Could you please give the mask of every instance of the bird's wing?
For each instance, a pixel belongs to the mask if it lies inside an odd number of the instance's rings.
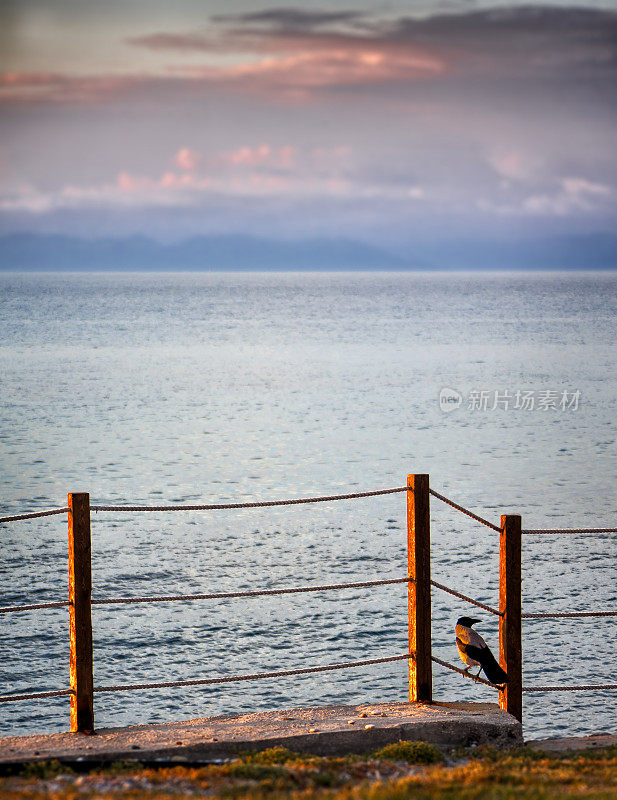
[[[467,656],[481,664],[487,651],[487,647],[480,648],[474,645],[470,644],[462,644],[460,647]],[[457,638],[457,644],[460,642]]]

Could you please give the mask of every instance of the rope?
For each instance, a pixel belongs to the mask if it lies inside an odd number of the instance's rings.
[[[612,617],[617,616],[617,611],[601,611],[599,612],[559,612],[537,613],[523,613],[521,618],[528,619],[561,618],[603,617]]]
[[[537,534],[592,534],[613,533],[617,533],[617,528],[577,528],[573,529],[526,529],[521,531],[522,534],[532,535]]]
[[[285,588],[224,593],[194,594],[158,596],[150,596],[98,599],[93,599],[90,605],[135,604],[140,603],[182,601],[240,598],[335,590],[353,588],[362,588],[403,583],[408,583],[411,578],[400,578],[336,584]],[[56,608],[70,605],[69,601],[62,601],[18,606],[0,607],[0,613],[7,613],[46,608]]]
[[[407,577],[395,579],[384,579],[368,581],[275,589],[222,593],[194,594],[185,594],[158,596],[146,596],[99,599],[93,599],[90,605],[137,604],[141,603],[206,600],[215,600],[267,596],[358,588],[363,588],[408,583],[414,579]],[[497,616],[501,616],[501,612],[437,582],[432,580],[431,584],[437,588],[469,603],[485,610]],[[7,613],[38,609],[63,607],[69,605],[69,601],[63,601],[19,606],[0,607],[0,613]]]
[[[473,605],[481,608],[497,616],[503,616],[502,612],[458,592],[431,579],[431,585],[447,593],[465,601]]]
[[[106,692],[168,688],[237,682],[315,673],[386,663],[410,659],[414,656],[408,653],[403,655],[374,659],[334,664],[307,668],[239,675],[216,678],[211,678],[181,681],[163,682],[144,684],[118,685],[95,687],[93,692]]]
[[[69,601],[61,601],[55,602],[33,604],[18,606],[0,607],[0,613],[7,613],[31,610],[51,608],[58,608],[70,605]]]
[[[164,602],[180,600],[188,601],[193,600],[224,599],[278,595],[355,588],[361,588],[410,582],[410,578],[400,578],[398,579],[390,579],[360,582],[287,588],[266,590],[259,590],[240,592],[161,596],[155,597],[113,598],[109,599],[93,600],[91,605],[125,604],[155,602]]]
[[[116,686],[98,687],[94,688],[94,692],[100,692],[134,690],[157,688],[167,688],[243,681],[328,671],[390,662],[414,658],[410,653],[406,655],[339,664],[303,669],[238,676],[210,679]],[[596,685],[564,686],[524,686],[521,691],[528,692],[594,691],[617,690],[617,684]],[[72,689],[14,695],[8,695],[0,696],[0,703],[28,700],[36,700],[71,695]],[[432,656],[433,661],[476,682],[480,683],[501,691],[501,687],[491,683],[484,679],[466,672],[436,657]]]
[[[497,532],[501,532],[501,528],[497,526],[485,519],[477,515],[472,512],[433,490],[434,489],[429,489],[429,493],[443,502],[460,511],[475,520]]]
[[[13,695],[6,695],[0,696],[0,703],[36,699],[41,699],[62,696],[69,695],[74,692],[70,689],[66,690],[61,690]]]
[[[68,513],[69,509],[67,507],[63,508],[46,511],[36,512],[0,517],[0,523],[43,517],[44,517]]]
[[[617,684],[604,684],[602,685],[591,685],[569,686],[523,686],[521,691],[528,692],[550,692],[573,691],[616,690],[617,688]]]
[[[395,488],[336,495],[283,500],[239,503],[195,505],[161,506],[124,506],[102,505],[91,506],[91,511],[110,511],[117,512],[134,511],[152,512],[161,511],[194,511],[235,509],[280,506],[322,502],[359,498],[411,491],[411,487],[406,486]]]
[[[360,588],[408,583],[414,579],[407,577],[395,579],[384,579],[368,581],[262,590],[254,590],[237,592],[198,594],[185,594],[158,596],[147,596],[93,599],[90,605],[137,604],[141,603],[228,599],[267,596]],[[471,604],[481,608],[497,616],[501,616],[501,612],[491,607],[432,580],[431,585]],[[64,607],[70,605],[69,601],[54,602],[4,607],[0,607],[0,613],[9,613],[29,610]]]
[[[471,674],[468,672],[455,666],[432,655],[431,660],[459,674],[474,681],[475,682],[483,684],[495,689],[502,691],[501,687],[492,683],[487,680]]]

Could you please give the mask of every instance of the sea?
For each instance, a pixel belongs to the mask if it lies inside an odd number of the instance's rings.
[[[67,492],[89,492],[92,505],[235,503],[404,487],[409,473],[429,473],[432,488],[496,524],[503,513],[521,513],[524,529],[616,527],[617,272],[349,272],[1,273],[0,278],[1,513],[5,515],[66,506]],[[272,508],[164,513],[97,512],[92,515],[93,598],[244,591],[405,577],[406,573],[406,495],[394,495]],[[403,654],[408,650],[406,585],[252,598],[93,607],[95,687],[163,682],[292,669]],[[395,662],[352,669],[239,683],[95,694],[96,727],[154,723],[265,709],[407,699],[407,663]],[[523,536],[523,611],[617,611],[617,535],[533,535]],[[526,619],[522,630],[525,686],[580,686],[616,683],[614,617]],[[68,688],[68,610],[62,608],[0,614],[0,696]],[[65,515],[0,524],[1,606],[67,599],[67,528]],[[498,533],[431,498],[432,574],[435,580],[490,605],[498,604]],[[525,693],[524,730],[527,739],[615,731],[617,690]],[[497,652],[497,618],[435,588],[432,599],[433,653],[460,667],[453,629],[458,616],[471,614],[482,621],[475,626]],[[69,698],[0,703],[0,736],[59,731],[69,728]],[[434,698],[443,701],[496,702],[495,691],[434,664]]]

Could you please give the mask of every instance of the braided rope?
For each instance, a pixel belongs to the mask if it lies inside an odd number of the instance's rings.
[[[411,578],[398,578],[336,584],[296,587],[277,589],[257,590],[223,593],[193,594],[186,594],[159,596],[146,596],[100,599],[91,599],[91,605],[135,604],[139,603],[227,599],[292,594],[368,587],[390,585],[409,582]],[[18,606],[0,607],[0,613],[7,613],[46,608],[56,608],[70,605],[69,601],[62,601]]]
[[[73,694],[73,690],[69,689],[67,690],[59,690],[13,695],[6,695],[0,696],[0,703],[10,702],[35,699],[35,700],[68,695]]]
[[[0,607],[0,614],[31,610],[53,608],[58,608],[70,605],[70,601],[59,601],[57,602],[41,603],[16,606]]]
[[[483,609],[497,616],[503,616],[503,613],[489,606],[456,591],[433,580],[431,580],[431,585],[449,594],[465,601],[473,605]]]
[[[434,656],[431,656],[431,660],[475,682],[483,684],[495,689],[502,691],[502,687],[492,683],[487,680],[471,674],[468,672],[453,665]]]
[[[111,511],[115,512],[134,511],[152,512],[163,511],[195,511],[252,508],[293,505],[351,499],[411,491],[411,487],[404,486],[395,488],[344,494],[272,501],[262,501],[239,503],[191,505],[165,506],[130,506],[96,505],[91,506],[91,511]]]
[[[409,660],[414,655],[408,653],[403,655],[349,662],[306,668],[239,675],[216,678],[211,678],[182,681],[173,681],[142,684],[118,685],[95,687],[93,692],[108,692],[165,688],[218,684],[273,678],[338,670],[405,660]]]
[[[495,525],[489,521],[477,515],[437,492],[432,489],[428,489],[431,494],[438,499],[465,514],[471,518],[492,529],[497,532],[501,532],[501,528]]]
[[[128,604],[135,603],[162,602],[181,600],[185,601],[196,600],[223,599],[266,596],[325,591],[353,588],[361,588],[402,583],[408,583],[410,578],[399,578],[347,583],[274,589],[245,591],[239,592],[163,596],[151,597],[116,598],[93,600],[92,605]]]
[[[610,611],[586,612],[557,612],[535,613],[523,613],[521,618],[528,619],[561,618],[573,618],[596,617],[612,617],[617,616],[617,611]]]
[[[617,689],[617,684],[603,684],[601,685],[591,685],[569,686],[523,686],[521,691],[528,692],[551,692],[574,691],[614,690]]]
[[[38,512],[34,512],[15,515],[0,517],[0,523],[44,517],[68,513],[69,507],[51,510]]]
[[[539,534],[592,534],[613,533],[617,533],[617,528],[576,528],[572,529],[526,529],[521,531],[522,534],[532,535]]]
[[[413,655],[408,654],[398,656],[302,669],[210,679],[116,686],[96,687],[93,691],[100,692],[149,689],[154,688],[167,688],[243,681],[328,671],[411,659]],[[617,690],[617,684],[602,684],[596,685],[562,686],[524,686],[521,691],[528,692],[596,691]],[[71,695],[72,689],[14,695],[0,696],[0,703],[28,700],[36,700]],[[433,661],[467,678],[495,689],[502,691],[502,687],[491,683],[486,680],[470,674],[436,657],[432,656]]]

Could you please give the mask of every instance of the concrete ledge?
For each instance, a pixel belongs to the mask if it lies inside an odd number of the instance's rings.
[[[485,744],[500,748],[523,745],[522,727],[513,717],[493,704],[469,703],[437,703],[430,705],[410,703],[382,703],[351,706],[336,705],[214,717],[174,723],[101,729],[94,735],[64,733],[0,738],[0,764],[16,764],[31,761],[55,759],[62,761],[96,762],[122,760],[152,761],[160,759],[181,762],[198,762],[230,757],[246,751],[256,751],[280,745],[294,751],[319,755],[339,755],[364,752],[401,740],[427,741],[444,748]]]

